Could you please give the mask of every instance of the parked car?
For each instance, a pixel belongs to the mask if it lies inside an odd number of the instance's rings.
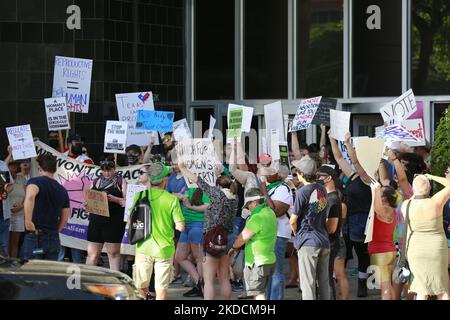
[[[123,273],[103,268],[71,263],[41,260],[23,260],[8,258],[0,256],[0,299],[15,300],[40,300],[44,299],[73,300],[138,300],[142,299],[135,287],[131,278],[127,275]]]

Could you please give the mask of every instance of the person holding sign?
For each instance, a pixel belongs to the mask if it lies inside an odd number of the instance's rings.
[[[115,163],[108,159],[100,162],[101,174],[100,178],[94,180],[92,189],[107,193],[109,209],[109,217],[99,215],[92,212],[89,215],[89,224],[87,234],[88,245],[87,250],[88,256],[86,262],[89,265],[96,265],[103,249],[105,245],[108,256],[110,269],[119,271],[121,258],[120,255],[120,248],[126,225],[124,221],[124,212],[127,184],[125,180],[115,172]]]

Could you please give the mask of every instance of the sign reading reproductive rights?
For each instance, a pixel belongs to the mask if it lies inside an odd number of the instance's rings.
[[[36,157],[36,153],[35,149],[30,125],[22,125],[20,126],[10,127],[6,128],[6,130],[9,142],[12,148],[12,155],[14,160],[26,159]]]
[[[124,121],[107,121],[106,125],[104,143],[104,153],[116,153],[125,154],[128,127],[128,123]]]
[[[55,56],[53,87],[53,97],[66,97],[67,108],[69,112],[85,113],[89,113],[89,107],[90,91],[93,60],[59,56]]]
[[[322,97],[321,96],[302,100],[297,110],[297,112],[293,120],[292,125],[289,132],[304,130],[310,126],[313,119],[315,115],[319,105]]]
[[[158,131],[169,132],[173,131],[174,112],[157,111],[138,110],[137,114],[136,125],[136,129],[141,130],[156,130]]]
[[[52,98],[44,99],[46,113],[48,126],[49,131],[54,131],[70,129],[70,125],[68,117],[68,112],[66,104],[66,97],[58,97]]]

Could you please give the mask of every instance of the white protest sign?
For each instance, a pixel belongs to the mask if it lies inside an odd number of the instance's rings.
[[[277,130],[279,134],[278,139],[279,139],[276,143],[287,140],[287,133],[284,128],[284,121],[283,117],[282,104],[280,100],[276,102],[271,104],[264,105],[264,117],[265,121],[266,135],[270,145],[272,145],[271,134],[272,130]]]
[[[244,110],[243,111],[243,115],[241,127],[242,132],[250,132],[251,128],[252,119],[253,115],[253,111],[254,111],[252,107],[240,106],[242,105],[229,104],[228,107],[228,118],[227,116],[228,121],[228,125],[229,127],[230,111],[240,109]]]
[[[215,126],[216,120],[214,117],[210,116],[210,121],[208,135],[208,139],[213,139],[213,131]]]
[[[418,140],[418,142],[409,141],[405,142],[410,146],[415,147],[420,146],[424,146],[426,145],[424,128],[423,121],[422,119],[409,119],[402,121],[402,125],[411,135],[415,136]]]
[[[364,243],[372,242],[373,238],[373,232],[375,213],[374,209],[375,195],[375,189],[373,183],[371,186],[372,201],[367,221],[366,223],[365,232],[366,235]]]
[[[45,108],[46,112],[48,127],[49,131],[56,131],[61,130],[70,129],[70,125],[68,117],[68,112],[66,104],[66,97],[58,97],[52,98],[44,99]]]
[[[407,131],[403,126],[399,124],[397,124],[386,127],[383,132],[383,135],[385,139],[389,139],[395,141],[409,141],[418,142],[419,140],[418,138]]]
[[[183,162],[185,163],[187,169],[201,178],[207,183],[212,186],[216,186],[216,177],[215,173],[216,165],[216,155],[212,141],[209,139],[185,139],[178,143],[175,148],[176,148],[178,163]],[[196,186],[189,181],[186,181],[189,187]]]
[[[313,119],[319,106],[322,97],[321,96],[302,100],[298,108],[290,129],[290,132],[304,130],[310,126]]]
[[[280,142],[279,143],[280,138],[279,137],[280,135],[278,129],[273,129],[271,130],[270,141],[270,148],[269,152],[272,157],[273,160],[280,160],[280,152],[279,148]]]
[[[154,137],[154,143],[155,145],[159,144],[158,136],[156,131],[139,130],[135,129],[136,126],[137,110],[154,110],[154,105],[152,92],[137,92],[133,93],[123,93],[115,95],[118,114],[120,121],[128,121],[128,129],[127,146],[134,144],[141,146],[147,146],[149,143],[152,136]]]
[[[186,119],[181,119],[183,120],[175,121],[173,124],[173,134],[176,141],[181,141],[185,139],[192,139],[192,135]]]
[[[375,175],[375,173],[378,169],[381,158],[382,159],[385,148],[385,143],[383,139],[364,137],[359,137],[355,141],[355,149],[357,157],[361,165],[369,176],[373,178]]]
[[[123,154],[125,153],[127,136],[128,126],[128,122],[124,121],[107,121],[106,125],[104,143],[104,153],[118,153]]]
[[[330,136],[336,139],[336,140],[343,141],[345,140],[345,135],[348,131],[349,132],[351,112],[342,111],[330,109],[330,118],[331,132]]]
[[[148,188],[144,185],[130,184],[127,185],[126,201],[125,205],[124,222],[128,222],[129,217],[131,212],[131,208],[133,204],[134,200],[136,194],[142,191],[144,191]]]
[[[34,143],[30,125],[19,125],[21,126],[7,127],[6,130],[9,142],[12,148],[12,155],[14,160],[26,159],[31,158],[37,156]]]
[[[402,95],[389,103],[384,105],[380,110],[382,116],[384,121],[387,122],[395,116],[400,116],[402,120],[406,120],[413,114],[417,111],[417,106],[413,91],[410,89]]]
[[[55,56],[53,87],[53,97],[65,97],[67,108],[69,112],[85,113],[89,113],[89,105],[91,81],[92,70],[93,64],[93,60],[59,56]]]

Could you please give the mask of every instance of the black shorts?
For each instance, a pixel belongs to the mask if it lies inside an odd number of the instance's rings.
[[[125,232],[126,222],[118,221],[113,221],[106,223],[99,223],[90,221],[88,226],[87,239],[89,242],[98,243],[121,243]]]

